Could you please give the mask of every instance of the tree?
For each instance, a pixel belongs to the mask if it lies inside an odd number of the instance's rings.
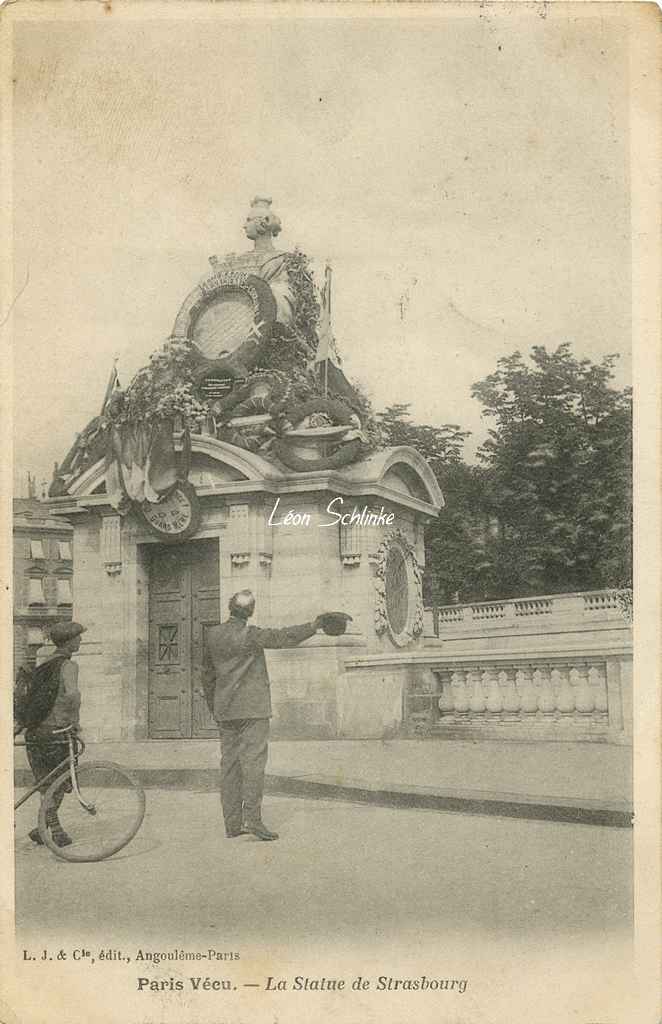
[[[383,443],[390,446],[409,445],[417,449],[428,462],[446,498],[446,505],[441,511],[439,517],[427,525],[425,532],[426,566],[424,577],[424,600],[428,603],[449,603],[456,597],[461,600],[472,596],[476,579],[475,566],[483,558],[480,543],[480,520],[481,468],[467,466],[462,459],[464,441],[469,434],[455,424],[445,424],[439,427],[415,424],[410,421],[409,404],[394,404],[376,416],[381,430]]]
[[[486,558],[485,547],[490,528],[489,517],[484,508],[485,472],[481,467],[467,465],[460,461],[440,466],[436,475],[446,501],[438,517],[426,526],[425,534],[426,554],[426,569],[424,577],[425,603],[442,604],[475,600],[483,596],[481,590]]]
[[[567,342],[552,352],[541,346],[533,347],[528,365],[519,351],[498,361],[496,372],[474,385],[471,393],[483,403],[484,414],[497,421],[479,454],[485,470],[484,508],[499,525],[486,544],[481,576],[484,595],[503,597],[525,594],[626,586],[631,578],[631,482],[632,414],[630,389],[620,390],[612,386],[615,355],[606,356],[600,363],[574,357]]]
[[[383,443],[388,446],[409,445],[417,449],[430,464],[433,472],[437,473],[442,466],[460,463],[464,442],[470,432],[463,432],[457,424],[445,424],[438,427],[427,425],[417,425],[410,422],[409,403],[391,405],[376,416],[382,435]]]

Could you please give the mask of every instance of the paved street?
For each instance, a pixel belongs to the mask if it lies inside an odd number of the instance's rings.
[[[17,824],[16,888],[18,934],[58,933],[74,911],[77,935],[94,934],[101,919],[112,924],[113,934],[135,936],[177,935],[178,943],[222,933],[226,941],[282,939],[283,934],[305,941],[323,931],[327,940],[364,939],[397,929],[429,934],[477,934],[497,940],[544,933],[575,939],[594,933],[619,934],[627,928],[630,914],[632,834],[629,830],[370,806],[269,796],[265,809],[266,821],[282,833],[279,842],[265,844],[246,836],[229,842],[222,834],[217,795],[209,792],[148,790],[148,812],[140,833],[124,851],[102,864],[67,864],[31,844],[26,835],[37,804],[20,808]]]

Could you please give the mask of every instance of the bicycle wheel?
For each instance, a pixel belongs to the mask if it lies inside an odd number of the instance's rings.
[[[76,862],[97,861],[110,857],[129,843],[139,829],[145,815],[145,795],[141,786],[132,775],[112,762],[92,761],[77,766],[76,776],[80,798],[72,786],[69,771],[54,780],[44,796],[39,814],[39,831],[46,845],[60,858]],[[63,835],[71,841],[61,845]]]

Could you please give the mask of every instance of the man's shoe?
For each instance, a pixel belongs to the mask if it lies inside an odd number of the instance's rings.
[[[28,834],[32,842],[38,845],[44,845],[43,840],[39,832],[38,828],[33,828]]]
[[[226,830],[226,838],[232,839],[240,836],[249,834],[248,828],[243,827],[238,830]]]
[[[279,834],[268,829],[262,822],[255,824],[247,824],[245,827],[247,831],[255,836],[259,839],[265,841],[271,841],[279,839]]]

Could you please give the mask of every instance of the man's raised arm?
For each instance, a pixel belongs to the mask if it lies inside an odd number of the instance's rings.
[[[280,649],[294,647],[315,634],[320,627],[319,616],[314,620],[307,623],[277,629],[248,626],[245,645],[253,650],[268,649]]]

